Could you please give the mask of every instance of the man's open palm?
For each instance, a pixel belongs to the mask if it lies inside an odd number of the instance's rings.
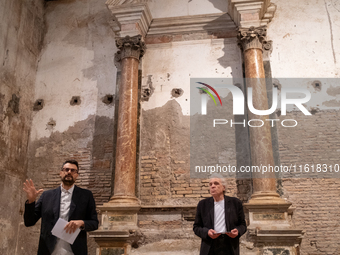
[[[39,194],[41,194],[43,191],[43,189],[41,189],[37,191],[32,180],[30,179],[31,180],[27,180],[24,182],[24,186],[23,189],[27,195],[28,204],[29,203],[33,203],[35,201]]]

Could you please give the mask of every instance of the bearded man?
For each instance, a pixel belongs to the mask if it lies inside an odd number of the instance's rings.
[[[59,174],[62,182],[60,186],[55,189],[45,191],[36,189],[32,180],[26,180],[23,189],[27,195],[27,200],[25,204],[24,222],[26,227],[33,226],[41,217],[41,230],[37,255],[87,255],[87,236],[86,231],[92,231],[98,229],[98,221],[95,203],[92,192],[88,190],[77,187],[74,184],[79,175],[79,169],[78,162],[74,160],[66,160],[63,164]],[[68,222],[64,229],[68,233],[73,233],[80,227],[80,232],[72,245],[63,240],[52,235],[51,231],[60,217]],[[42,193],[42,194],[36,203],[36,198]]]

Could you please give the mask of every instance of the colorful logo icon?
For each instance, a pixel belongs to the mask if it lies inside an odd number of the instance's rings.
[[[213,87],[207,84],[200,82],[196,82],[198,83],[205,86],[215,93],[218,98],[221,105],[222,107],[222,102],[220,97],[219,95]],[[206,89],[200,87],[196,87],[199,89],[203,91],[209,95],[213,100],[215,104],[216,105],[217,105],[216,101],[213,95]]]

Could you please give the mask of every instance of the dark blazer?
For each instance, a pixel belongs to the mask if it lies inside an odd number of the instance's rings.
[[[61,191],[60,185],[58,188],[43,192],[38,201],[30,204],[26,202],[25,206],[24,221],[26,227],[33,226],[41,217],[41,228],[38,252],[38,255],[49,255],[53,252],[57,239],[51,232],[52,229],[59,218]],[[86,231],[92,231],[98,229],[98,222],[95,202],[91,191],[75,186],[73,191],[69,214],[69,220],[83,220],[85,224],[84,230],[81,230],[74,242],[71,246],[72,250],[75,255],[87,255],[87,236]]]
[[[200,253],[200,255],[208,255],[213,240],[208,235],[209,229],[214,229],[214,201],[213,196],[200,201],[198,204],[196,214],[195,221],[193,227],[194,233],[202,239]],[[234,255],[239,255],[239,238],[245,233],[247,229],[244,215],[242,202],[238,198],[232,197],[224,196],[225,206],[225,216],[226,228],[228,232],[235,228],[237,229],[239,233],[237,237],[233,238],[227,237],[228,242],[231,246],[231,249]]]

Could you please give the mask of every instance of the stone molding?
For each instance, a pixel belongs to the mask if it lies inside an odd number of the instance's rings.
[[[252,26],[256,27],[266,25],[271,21],[273,17],[276,10],[276,6],[269,1],[271,0],[228,0],[228,12],[235,23],[238,27],[247,28]]]
[[[224,31],[235,31],[236,27],[234,23],[230,17],[227,13],[215,13],[217,14],[196,15],[188,16],[184,16],[164,18],[158,18],[153,20],[151,24],[150,28],[148,32],[148,36],[150,35],[173,34],[180,34],[196,32],[201,32]]]
[[[141,35],[138,35],[133,37],[127,36],[123,38],[120,38],[116,40],[116,45],[118,49],[118,51],[115,55],[115,63],[119,63],[122,59],[131,57],[136,59],[139,60],[144,54],[145,53],[146,47]]]
[[[113,15],[113,21],[109,22],[113,30],[118,37],[142,35],[144,38],[147,33],[152,20],[151,13],[147,3],[142,1],[137,1],[139,3],[135,3],[136,1],[128,1],[110,0],[105,3]],[[119,4],[124,3],[121,5]]]
[[[272,41],[267,41],[266,39],[267,31],[266,26],[262,26],[260,27],[240,28],[237,36],[239,43],[238,43],[241,48],[245,51],[249,49],[259,49],[268,51],[271,49],[272,45]]]
[[[226,13],[199,15],[153,19],[148,4],[148,0],[109,0],[105,3],[113,15],[113,20],[109,22],[117,37],[134,36],[139,34],[144,37],[148,34],[152,35],[207,31],[232,30],[235,25],[242,28],[257,27],[267,25],[272,19],[277,7],[268,0],[229,0],[228,9],[228,14]]]
[[[106,5],[116,6],[121,5],[128,4],[145,3],[149,1],[147,0],[108,0],[106,3]]]

